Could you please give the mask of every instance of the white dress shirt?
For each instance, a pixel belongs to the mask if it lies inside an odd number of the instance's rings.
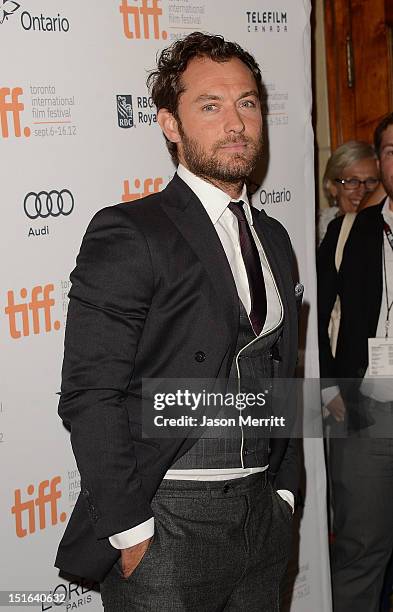
[[[238,295],[249,315],[251,310],[251,301],[247,274],[241,251],[239,237],[238,220],[228,207],[229,202],[243,201],[245,214],[258,250],[265,282],[267,301],[267,315],[261,334],[265,335],[275,328],[283,321],[283,309],[281,299],[262,245],[254,228],[250,205],[247,195],[245,184],[239,199],[234,199],[220,189],[190,172],[187,168],[180,164],[177,170],[177,174],[192,190],[201,202],[214,226],[227,257],[233,275]],[[266,470],[268,465],[252,468],[243,467],[223,469],[177,470],[169,469],[164,478],[175,480],[194,480],[205,481],[228,480],[243,477]],[[151,537],[154,533],[154,516],[145,522],[129,530],[114,535],[109,538],[111,544],[116,548],[120,549],[130,547]],[[276,492],[294,509],[294,497],[291,491],[280,490]],[[239,446],[239,464],[243,465],[241,450]],[[254,205],[261,210],[262,205]]]

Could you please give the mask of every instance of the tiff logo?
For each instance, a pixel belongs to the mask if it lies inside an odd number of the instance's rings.
[[[134,187],[137,191],[132,193],[130,191],[130,184],[129,180],[123,180],[123,187],[122,202],[128,202],[137,200],[151,194],[156,193],[160,190],[161,185],[163,184],[163,180],[160,176],[156,178],[146,178],[143,182],[143,188],[141,192],[142,181],[137,177],[134,181]]]
[[[34,286],[31,292],[31,301],[15,303],[15,295],[13,290],[7,291],[8,302],[5,311],[9,318],[9,329],[11,337],[18,340],[22,335],[25,337],[31,335],[31,324],[33,334],[41,334],[42,322],[40,319],[40,312],[43,316],[44,328],[45,332],[50,332],[52,329],[52,324],[51,311],[56,301],[50,295],[54,290],[54,284],[48,284],[44,286]],[[20,296],[22,300],[26,300],[28,293],[26,288],[20,289]],[[60,321],[57,320],[53,322],[53,329],[60,330]]]
[[[159,18],[162,14],[162,9],[158,6],[159,0],[122,0],[119,9],[123,17],[123,21],[124,35],[129,39],[150,39],[151,29],[151,20],[153,25],[153,31],[154,39],[159,39],[160,37],[166,41],[167,36],[167,32],[163,30],[160,34],[159,27]],[[141,17],[143,22],[143,37],[141,30]],[[130,23],[130,21],[133,25],[133,29]]]
[[[16,489],[14,493],[14,504],[11,509],[11,513],[15,515],[15,524],[16,534],[20,539],[36,531],[36,519],[38,514],[39,527],[41,531],[47,527],[47,508],[49,508],[50,522],[52,526],[57,524],[59,520],[63,523],[67,517],[65,512],[61,512],[58,516],[58,501],[62,495],[61,491],[57,488],[61,481],[61,477],[57,476],[49,480],[45,480],[39,483],[38,488],[38,494],[34,497],[22,502],[21,489]],[[30,498],[35,494],[35,487],[31,483],[27,488],[27,494]],[[26,513],[28,518],[26,527],[26,522],[22,520]]]
[[[24,108],[24,104],[18,99],[23,93],[22,88],[16,87],[12,89],[5,87],[0,88],[0,118],[1,134],[3,138],[9,138],[9,116],[12,115],[13,130],[16,137],[21,137],[21,125],[20,116]],[[30,128],[26,126],[23,131],[24,137],[29,137],[31,133]]]

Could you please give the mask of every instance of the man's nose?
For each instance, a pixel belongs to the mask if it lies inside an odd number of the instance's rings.
[[[225,132],[231,132],[240,133],[244,131],[245,127],[244,123],[239,111],[236,107],[232,107],[227,109],[225,117],[225,124],[224,126]]]

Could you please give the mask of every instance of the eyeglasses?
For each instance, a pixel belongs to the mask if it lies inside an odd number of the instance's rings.
[[[373,191],[377,186],[380,180],[376,178],[369,178],[365,180],[361,180],[356,178],[351,178],[349,179],[335,179],[335,182],[343,185],[344,189],[349,190],[354,190],[359,189],[362,184],[364,184],[366,191]]]

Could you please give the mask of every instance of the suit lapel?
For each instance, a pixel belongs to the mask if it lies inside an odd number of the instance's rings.
[[[232,273],[222,245],[215,229],[203,205],[193,192],[176,174],[167,187],[162,193],[163,197],[162,207],[183,236],[201,262],[210,278],[217,295],[217,300],[221,308],[231,334],[238,328],[239,314],[238,296]]]
[[[283,237],[276,230],[275,226],[271,224],[268,216],[262,211],[254,214],[254,226],[263,246],[283,304],[283,348],[281,356],[282,360],[280,370],[280,376],[285,377],[292,376],[295,365],[297,350],[297,316],[293,277],[291,267],[292,263],[288,256]]]
[[[283,305],[284,311],[284,319],[288,311],[288,302],[287,298],[288,288],[288,283],[283,265],[286,260],[285,254],[282,247],[283,245],[274,240],[275,234],[274,232],[268,231],[268,218],[263,212],[253,212],[254,226],[266,254],[270,267],[278,288]]]

